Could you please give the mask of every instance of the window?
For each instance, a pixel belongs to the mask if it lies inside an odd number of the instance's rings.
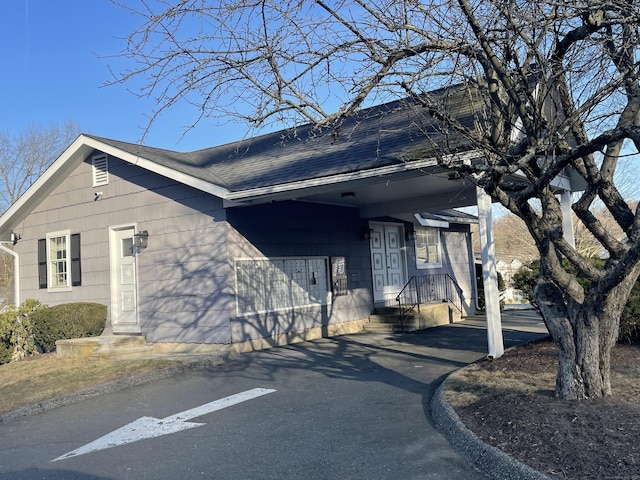
[[[38,240],[38,266],[39,288],[47,288],[51,291],[63,291],[70,290],[72,286],[81,286],[80,244],[80,234],[71,234],[67,231],[48,234],[46,238]]]
[[[329,280],[328,275],[327,258],[249,259],[237,259],[235,264],[237,294],[236,298],[238,315],[268,312],[306,306],[327,304]]]
[[[432,227],[417,227],[416,232],[415,243],[417,268],[433,268],[442,266],[441,254],[440,233],[438,228]]]
[[[95,187],[109,184],[108,167],[108,157],[105,153],[100,155],[95,155],[92,157],[93,175],[93,186]]]

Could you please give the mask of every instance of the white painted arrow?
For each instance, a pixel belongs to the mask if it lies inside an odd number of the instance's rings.
[[[53,462],[141,440],[175,433],[180,431],[205,425],[204,423],[187,422],[189,420],[195,418],[259,397],[277,391],[272,389],[257,388],[233,395],[160,419],[152,417],[142,417],[126,425],[79,448],[58,457],[51,462]]]

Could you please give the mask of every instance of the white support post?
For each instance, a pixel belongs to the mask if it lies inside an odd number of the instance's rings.
[[[495,247],[492,228],[492,209],[491,198],[481,188],[477,188],[477,199],[481,252],[486,315],[487,321],[488,356],[495,359],[503,355],[504,347],[502,331],[499,294],[495,256]]]
[[[571,192],[567,191],[563,191],[560,196],[561,207],[563,218],[563,235],[566,242],[574,248],[575,248],[575,238],[572,215],[571,200]]]

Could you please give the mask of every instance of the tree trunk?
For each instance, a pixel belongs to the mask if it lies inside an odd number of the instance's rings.
[[[607,396],[612,394],[610,378],[610,359],[611,351],[617,340],[619,328],[619,320],[630,290],[630,286],[636,281],[633,274],[605,294],[596,294],[581,304],[566,300],[561,294],[560,290],[548,279],[541,277],[534,291],[535,296],[546,325],[558,348],[558,368],[555,391],[556,396],[563,399],[574,400]]]

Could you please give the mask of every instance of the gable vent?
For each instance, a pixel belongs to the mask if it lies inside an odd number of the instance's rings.
[[[92,157],[93,171],[93,187],[107,185],[109,181],[108,172],[108,157],[105,153],[101,155],[96,155]]]

